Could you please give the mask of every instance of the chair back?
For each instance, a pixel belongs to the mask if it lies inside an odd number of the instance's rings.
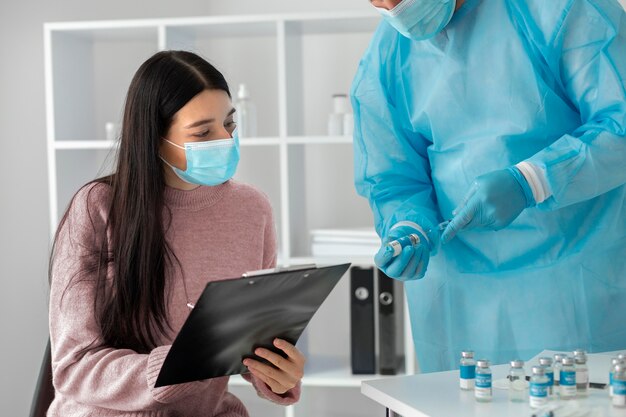
[[[50,341],[48,338],[48,341],[42,362],[32,401],[30,413],[30,417],[45,417],[48,409],[54,398],[55,393],[52,381],[51,351],[50,346]]]

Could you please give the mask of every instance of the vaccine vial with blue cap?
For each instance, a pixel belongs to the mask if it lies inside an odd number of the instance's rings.
[[[576,371],[574,365],[574,358],[570,357],[564,357],[561,362],[562,367],[560,373],[560,395],[561,399],[567,400],[574,399],[577,393],[576,382]]]
[[[482,359],[476,362],[475,387],[474,392],[476,401],[481,402],[492,402],[492,372],[490,368],[490,361]]]
[[[474,351],[464,351],[461,353],[460,366],[460,388],[463,390],[473,390],[475,385],[475,378],[476,362],[474,359]]]

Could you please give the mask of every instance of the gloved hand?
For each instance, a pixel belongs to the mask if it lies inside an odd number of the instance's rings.
[[[478,228],[492,230],[499,230],[507,226],[514,221],[525,208],[535,204],[530,187],[520,171],[513,166],[506,169],[496,171],[480,176],[475,180],[460,206],[453,213],[454,217],[443,232],[442,240],[444,244],[450,241],[460,230]]]
[[[376,254],[374,259],[377,267],[385,273],[389,277],[404,281],[423,278],[427,268],[429,261],[431,250],[428,240],[424,236],[424,235],[412,227],[406,226],[401,226],[391,230],[383,240],[380,250]],[[416,234],[419,238],[419,242],[415,246],[410,245],[403,248],[401,253],[397,256],[393,257],[393,251],[387,250],[387,244],[392,241],[409,235]]]

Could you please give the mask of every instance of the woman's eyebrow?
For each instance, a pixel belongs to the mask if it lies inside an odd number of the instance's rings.
[[[212,119],[206,119],[198,121],[195,122],[184,127],[187,129],[195,128],[196,127],[207,124],[211,124],[211,123],[215,122],[215,118],[210,118]],[[232,108],[228,114],[227,117],[231,116],[232,115],[236,112],[236,108]]]
[[[216,120],[213,118],[212,119],[208,119],[197,121],[189,125],[185,126],[186,129],[189,129],[197,127],[203,125],[212,123]]]

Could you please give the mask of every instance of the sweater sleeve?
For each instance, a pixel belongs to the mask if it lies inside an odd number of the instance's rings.
[[[265,225],[263,251],[263,269],[267,269],[274,268],[277,263],[277,240],[274,220],[271,206],[268,199],[267,203],[268,209],[268,213]]]
[[[78,192],[68,212],[67,220],[58,233],[51,269],[50,320],[50,332],[52,352],[53,381],[56,391],[77,402],[94,406],[123,411],[137,411],[157,408],[163,403],[173,402],[202,390],[210,389],[211,380],[177,385],[154,389],[154,383],[170,346],[157,347],[148,354],[140,354],[128,349],[100,347],[102,339],[99,327],[96,321],[94,307],[96,268],[93,260],[105,235],[106,218],[104,196],[108,189],[104,184],[86,187]]]

